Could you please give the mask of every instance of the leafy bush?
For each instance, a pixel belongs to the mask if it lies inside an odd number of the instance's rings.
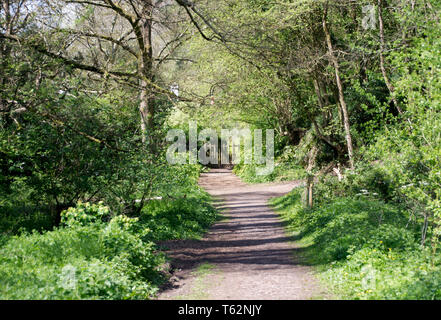
[[[28,206],[19,206],[8,205],[4,206],[0,206],[0,233],[12,235],[20,233],[21,231],[30,232],[33,230],[42,231],[52,229],[54,224],[54,216],[49,213],[48,207]]]
[[[217,213],[211,205],[202,199],[192,198],[185,198],[181,199],[168,201],[152,201],[144,208],[140,217],[140,224],[153,231],[149,234],[149,239],[153,240],[180,239],[197,238],[217,219]]]
[[[12,236],[1,235],[0,240],[0,299],[147,299],[153,296],[163,279],[162,272],[165,260],[163,254],[157,252],[153,241],[171,239],[198,238],[215,220],[218,214],[209,203],[210,197],[195,185],[196,177],[191,175],[185,187],[187,193],[182,197],[181,190],[175,190],[176,199],[150,200],[142,211],[140,217],[129,217],[122,215],[115,215],[101,202],[95,204],[78,202],[77,206],[63,211],[61,215],[61,227],[42,233],[35,231],[31,233],[24,232],[20,235]]]
[[[314,187],[315,196],[314,201],[319,204],[324,204],[337,197],[355,197],[362,196],[386,202],[394,201],[396,203],[400,201],[396,191],[398,186],[395,182],[391,174],[378,165],[369,163],[364,163],[360,162],[355,170],[346,172],[341,181],[335,176],[330,175],[320,176],[318,182]]]
[[[102,202],[95,204],[85,203],[79,202],[76,207],[69,208],[61,213],[61,222],[67,226],[71,227],[77,225],[85,225],[96,222],[101,221],[103,217],[108,216],[110,212],[109,208],[102,205]]]
[[[408,222],[408,212],[403,211],[393,204],[387,204],[368,196],[361,195],[353,197],[331,199],[326,203],[321,203],[313,209],[305,209],[302,204],[302,189],[296,189],[284,197],[273,199],[272,203],[281,214],[292,230],[299,231],[305,243],[310,244],[307,248],[307,255],[313,262],[321,264],[321,276],[330,288],[342,298],[355,299],[441,299],[441,293],[439,289],[441,265],[441,256],[433,252],[430,248],[422,249],[419,244],[419,229]]]
[[[136,227],[137,219],[120,216],[113,217],[108,223],[94,221],[81,215],[74,220],[74,211],[81,212],[88,208],[90,212],[101,214],[108,212],[106,207],[98,205],[91,207],[80,203],[79,207],[68,211],[68,227],[56,229],[42,234],[34,233],[11,237],[0,249],[0,298],[5,299],[144,299],[151,297],[157,289],[163,257],[154,253],[154,243],[143,240],[150,231]]]
[[[435,299],[441,299],[441,291],[439,286],[441,278],[440,274],[441,268],[438,260],[434,263],[433,258],[429,250],[416,249],[416,250],[399,251],[393,250],[383,251],[373,248],[367,247],[357,251],[345,261],[334,264],[329,270],[323,273],[323,278],[332,285],[334,290],[344,298],[355,299],[424,299],[430,300]]]
[[[406,218],[402,212],[394,207],[379,201],[367,199],[338,198],[328,204],[318,207],[312,211],[298,207],[295,215],[291,216],[290,223],[296,224],[301,230],[302,235],[310,238],[320,250],[323,261],[344,260],[351,250],[357,250],[378,240],[392,248],[404,249],[415,246],[415,235],[404,227],[406,223]],[[299,191],[295,191],[297,202],[299,199]],[[292,194],[285,197],[293,197]]]

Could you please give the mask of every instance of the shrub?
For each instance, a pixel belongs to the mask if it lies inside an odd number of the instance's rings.
[[[142,239],[149,230],[140,231],[136,226],[137,220],[121,216],[114,217],[107,223],[93,221],[81,215],[75,217],[74,210],[69,211],[69,227],[56,229],[42,234],[36,232],[12,237],[0,248],[0,298],[5,299],[144,299],[151,297],[157,289],[163,257],[154,253],[154,244]],[[107,212],[101,205],[89,210],[99,216]],[[80,212],[89,206],[81,204],[75,209]],[[88,222],[83,224],[78,221]]]
[[[6,206],[0,206],[0,233],[9,234],[17,234],[23,231],[26,232],[31,232],[32,230],[36,230],[40,232],[46,230],[52,230],[54,223],[54,216],[48,213],[49,209],[48,207],[28,206],[23,205],[17,206],[8,205]]]
[[[86,203],[78,202],[77,206],[69,208],[61,213],[61,221],[65,226],[85,225],[96,222],[101,221],[104,217],[109,216],[110,212],[109,208],[103,205],[102,202],[95,204]]]
[[[268,175],[264,175],[260,176],[256,175],[256,168],[259,165],[253,164],[239,164],[234,167],[234,173],[238,175],[243,181],[250,183],[258,183],[278,181],[287,181],[291,180],[304,179],[306,174],[305,170],[301,167],[297,165],[294,165],[289,162],[279,161],[275,163],[274,171]]]
[[[358,299],[441,299],[441,293],[439,285],[441,282],[439,261],[433,265],[433,258],[429,250],[424,250],[418,249],[414,250],[400,251],[393,250],[383,251],[366,247],[349,256],[346,261],[335,264],[327,271],[323,273],[323,278],[329,282],[333,287],[343,298]]]
[[[150,240],[154,241],[170,239],[178,239],[197,238],[217,219],[217,212],[211,205],[204,200],[204,194],[201,199],[196,197],[186,198],[168,201],[152,201],[144,208],[140,217],[140,223],[146,228],[153,230],[148,236]]]
[[[441,256],[433,253],[430,248],[422,249],[419,244],[419,230],[408,223],[408,213],[392,203],[386,203],[364,195],[342,198],[334,198],[311,209],[304,209],[301,202],[302,189],[297,189],[285,196],[271,201],[285,218],[293,229],[300,231],[301,236],[311,244],[307,249],[312,262],[323,263],[321,276],[334,293],[343,298],[354,299],[441,299],[441,293],[439,289],[441,265]]]

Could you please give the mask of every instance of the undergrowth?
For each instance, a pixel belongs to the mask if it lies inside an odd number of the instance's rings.
[[[291,232],[298,232],[302,242],[307,246],[306,253],[307,259],[319,268],[321,278],[333,293],[344,299],[441,299],[441,263],[439,255],[427,248],[420,248],[419,230],[409,223],[407,212],[402,210],[396,205],[388,204],[364,195],[342,198],[335,198],[317,205],[312,209],[304,209],[302,202],[303,189],[296,189],[285,196],[271,200],[272,205],[282,216]]]
[[[197,179],[193,179],[191,185],[187,184],[182,196],[182,190],[175,190],[172,196],[149,201],[137,217],[130,217],[113,211],[103,203],[79,203],[62,213],[61,226],[55,227],[48,223],[47,228],[36,228],[32,231],[28,231],[26,218],[13,223],[13,213],[9,214],[7,220],[2,220],[8,228],[0,234],[0,299],[148,299],[152,298],[165,278],[166,257],[157,247],[155,243],[161,240],[199,238],[203,233],[217,218],[217,213],[210,203],[210,196],[199,188],[196,184]],[[41,224],[34,221],[34,225],[46,226],[47,212]],[[41,216],[35,213],[29,217]]]
[[[256,167],[264,167],[254,164],[239,164],[234,167],[233,172],[237,175],[244,181],[248,183],[261,183],[270,182],[289,181],[293,180],[304,179],[306,175],[306,171],[300,166],[291,164],[288,162],[281,162],[275,163],[274,170],[270,174],[264,175],[256,175]]]

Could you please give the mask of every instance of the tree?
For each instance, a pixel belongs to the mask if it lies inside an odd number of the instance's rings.
[[[87,1],[75,0],[57,1],[47,1],[35,13],[41,27],[36,41],[25,33],[15,34],[7,31],[0,34],[1,38],[11,40],[44,54],[72,68],[97,75],[102,79],[110,79],[118,83],[123,83],[137,89],[139,93],[139,109],[142,139],[145,143],[148,135],[152,137],[150,145],[153,146],[153,139],[155,127],[156,95],[163,95],[176,98],[158,79],[158,72],[157,67],[166,60],[174,60],[173,53],[188,36],[187,30],[178,29],[179,23],[179,11],[169,3],[158,1],[125,0],[121,1],[105,0]],[[51,20],[46,19],[47,15],[51,16]],[[154,40],[155,35],[159,40]]]
[[[338,60],[335,56],[332,42],[330,33],[328,27],[327,21],[328,17],[328,3],[326,3],[324,10],[322,24],[323,22],[323,30],[325,34],[329,57],[334,67],[335,73],[335,77],[338,90],[338,95],[343,118],[344,127],[346,135],[347,148],[348,152],[349,162],[351,169],[354,169],[353,151],[352,138],[350,130],[350,127],[348,111],[344,95],[342,82],[340,76],[340,69],[339,65]]]

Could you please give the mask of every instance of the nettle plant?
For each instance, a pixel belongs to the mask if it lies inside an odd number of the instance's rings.
[[[87,225],[91,223],[102,221],[102,219],[110,215],[110,210],[108,206],[104,206],[102,202],[95,204],[78,202],[76,207],[72,207],[66,210],[61,213],[61,222],[65,225],[70,227],[75,226],[82,226]]]

